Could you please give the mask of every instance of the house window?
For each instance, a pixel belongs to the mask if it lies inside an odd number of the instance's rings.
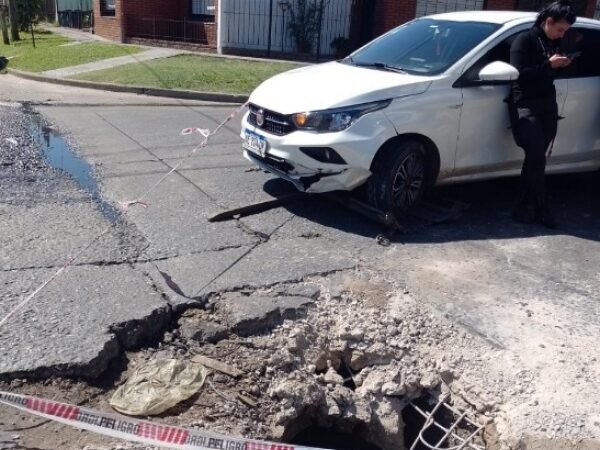
[[[100,0],[100,5],[101,15],[104,16],[115,16],[116,8],[116,3],[115,5],[116,0]]]
[[[215,0],[191,0],[191,14],[192,18],[208,22],[214,22],[215,16]]]

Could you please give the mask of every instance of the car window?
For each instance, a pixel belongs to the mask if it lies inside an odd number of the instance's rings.
[[[482,68],[491,63],[497,61],[501,61],[506,63],[510,63],[510,49],[513,42],[521,33],[528,31],[529,30],[522,30],[511,35],[495,46],[491,49],[472,65],[463,75],[460,80],[463,83],[477,82],[480,81],[479,74]]]
[[[442,73],[482,41],[499,28],[497,24],[478,22],[462,22],[424,18],[415,20],[395,29],[353,54],[344,63],[366,66],[380,67],[387,66],[398,68],[413,74],[432,75]]]
[[[600,30],[595,30],[577,27],[572,27],[565,35],[562,42],[561,51],[565,54],[569,54],[575,52],[580,52],[580,55],[574,59],[572,63],[564,70],[561,78],[579,78],[600,76],[600,57],[599,53],[600,45]]]

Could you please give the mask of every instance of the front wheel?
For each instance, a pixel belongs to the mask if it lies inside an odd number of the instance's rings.
[[[372,167],[372,174],[367,183],[367,195],[370,203],[376,208],[394,213],[401,213],[409,210],[419,203],[427,186],[427,161],[423,145],[417,141],[407,140],[396,143],[378,156]]]

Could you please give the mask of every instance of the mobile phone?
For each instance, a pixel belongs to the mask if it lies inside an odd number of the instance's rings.
[[[569,53],[565,56],[572,60],[573,59],[577,58],[577,57],[581,56],[582,52],[581,51],[577,51],[575,52]]]

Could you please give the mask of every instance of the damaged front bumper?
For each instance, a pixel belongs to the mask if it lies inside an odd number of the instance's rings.
[[[247,159],[262,169],[271,173],[294,184],[297,189],[303,192],[314,193],[328,192],[338,190],[348,190],[350,186],[354,187],[363,183],[370,175],[370,171],[365,171],[361,176],[356,173],[356,169],[352,170],[348,168],[344,168],[337,171],[311,171],[306,168],[296,166],[284,160],[268,155],[263,157],[245,149],[244,155]]]
[[[244,154],[247,159],[259,167],[294,184],[297,189],[303,192],[318,193],[343,190],[350,191],[361,185],[371,176],[370,167],[372,159],[382,144],[395,135],[394,130],[386,116],[380,111],[362,117],[348,129],[340,132],[320,133],[297,130],[284,135],[274,135],[248,122],[248,112],[242,120],[241,138],[245,141],[247,136],[256,138],[267,143],[259,149],[245,146]],[[339,156],[336,163],[326,163],[310,156],[306,149],[322,149],[327,147]]]

